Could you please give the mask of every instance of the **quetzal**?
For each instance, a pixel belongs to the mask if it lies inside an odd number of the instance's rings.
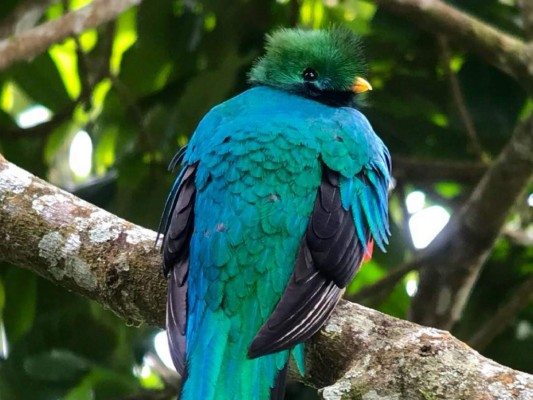
[[[182,400],[248,400],[283,399],[288,359],[293,355],[300,372],[304,373],[304,342],[321,328],[364,259],[370,255],[374,241],[382,249],[388,239],[387,193],[391,168],[389,152],[363,114],[356,109],[358,94],[372,88],[362,77],[365,67],[358,38],[346,28],[334,27],[327,30],[280,29],[268,37],[265,55],[256,62],[248,76],[253,88],[215,107],[203,118],[187,146],[178,152],[171,164],[172,170],[181,162],[183,167],[170,192],[162,219],[164,271],[168,278],[167,329],[173,362],[184,379],[181,395]]]

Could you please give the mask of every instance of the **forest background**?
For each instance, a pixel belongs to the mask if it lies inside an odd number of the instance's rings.
[[[446,330],[497,363],[533,374],[533,197],[531,183],[533,164],[533,2],[508,0],[458,0],[445,3],[433,0],[277,0],[151,0],[2,0],[0,7],[0,155],[0,212],[0,399],[163,399],[175,396],[178,378],[161,360],[154,344],[161,344],[160,330],[164,289],[150,232],[138,230],[144,241],[140,262],[124,243],[120,245],[129,261],[118,262],[114,238],[81,245],[99,284],[87,285],[87,275],[80,278],[68,251],[49,253],[42,240],[55,231],[62,240],[75,224],[74,211],[62,209],[45,196],[58,195],[56,190],[26,176],[9,162],[128,221],[156,230],[164,201],[175,175],[167,171],[168,163],[178,148],[186,144],[201,117],[213,106],[248,88],[246,75],[253,60],[262,54],[265,34],[277,27],[323,28],[334,24],[347,26],[362,37],[368,58],[368,79],[374,88],[361,109],[392,152],[395,184],[390,196],[391,242],[386,254],[378,250],[349,286],[345,297],[395,317]],[[345,370],[334,363],[332,376],[310,375],[306,383],[320,388],[338,382]],[[288,399],[316,399],[316,390],[292,383]],[[335,360],[326,347],[328,335],[323,333],[310,357]],[[73,200],[68,200],[79,210],[97,211]],[[398,341],[393,335],[375,331],[374,336]],[[96,268],[104,257],[114,269]],[[18,179],[32,179],[32,186],[17,186]],[[112,221],[98,213],[102,227]],[[413,325],[400,325],[410,332],[417,332]],[[383,374],[394,378],[394,372],[384,369]],[[441,342],[447,344],[451,337],[443,336]]]

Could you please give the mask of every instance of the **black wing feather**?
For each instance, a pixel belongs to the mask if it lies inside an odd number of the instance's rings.
[[[288,367],[288,363],[286,363],[284,367],[278,373],[276,377],[274,385],[270,391],[270,400],[283,400],[285,397],[286,386],[286,382]]]
[[[194,207],[196,195],[195,178],[197,164],[187,167],[183,174],[170,210],[169,223],[165,222],[166,230],[162,248],[163,256],[163,271],[168,279],[167,312],[166,326],[171,356],[177,371],[185,378],[186,372],[185,354],[186,348],[187,295],[188,285],[187,280],[189,268],[189,244],[194,228]]]
[[[186,327],[187,293],[187,276],[189,259],[187,258],[171,270],[168,289],[167,302],[166,323],[170,352],[173,363],[176,369],[183,379],[185,379],[186,371],[185,357],[186,347],[186,337],[185,339]]]
[[[342,294],[342,290],[351,280],[357,271],[364,257],[365,244],[361,243],[358,239],[351,211],[343,208],[340,195],[339,174],[323,165],[323,175],[306,233],[300,245],[295,267],[284,294],[269,318],[259,331],[250,346],[248,354],[253,358],[291,348],[300,342],[307,340],[319,330],[329,317]],[[367,241],[371,238],[367,228],[365,234]]]
[[[193,231],[194,215],[194,206],[196,194],[196,188],[194,180],[196,171],[196,165],[188,166],[181,179],[169,216],[170,220],[166,230],[162,248],[163,256],[163,264],[165,276],[168,276],[170,269],[174,267],[178,262],[187,258],[189,254],[189,242]]]

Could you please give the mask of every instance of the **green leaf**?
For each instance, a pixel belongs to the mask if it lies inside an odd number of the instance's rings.
[[[91,381],[87,379],[83,379],[80,384],[79,384],[73,388],[65,395],[64,400],[94,400],[94,395],[93,386]]]
[[[349,295],[354,294],[362,288],[371,284],[377,281],[381,278],[386,275],[386,271],[375,261],[372,259],[364,264],[363,263],[360,270],[352,281],[347,287],[346,292]]]
[[[72,121],[68,121],[55,128],[47,138],[44,150],[44,160],[48,165],[52,165],[53,161],[58,154],[62,151],[66,152],[68,144],[68,138],[70,138],[74,131],[76,125]]]
[[[50,56],[55,63],[63,82],[63,85],[71,99],[77,99],[81,92],[81,84],[78,71],[78,59],[76,51],[77,46],[74,39],[68,39],[60,44],[56,44],[49,48],[49,52]]]
[[[465,62],[458,75],[464,94],[466,105],[479,136],[482,146],[496,155],[511,135],[517,120],[526,103],[527,95],[514,79],[494,67],[484,63],[478,59],[472,57]],[[461,120],[456,123],[462,125]]]
[[[0,367],[0,399],[3,400],[19,400],[11,388],[11,382],[4,377],[2,375],[2,370]]]
[[[9,71],[13,79],[22,90],[37,103],[45,106],[54,112],[60,111],[67,107],[71,101],[63,83],[63,80],[56,66],[48,53],[44,53],[28,63],[19,63],[13,66]]]
[[[92,373],[92,377],[95,396],[96,399],[117,399],[135,391],[139,391],[140,387],[136,378],[131,374],[119,374],[107,369],[94,369]]]
[[[23,92],[21,88],[18,87],[16,83],[11,80],[5,82],[2,89],[1,104],[1,108],[13,118],[21,112],[33,105],[33,100],[27,96],[27,94]]]
[[[453,198],[459,195],[462,191],[462,187],[461,185],[454,182],[439,182],[435,184],[435,188],[438,193],[442,196],[446,198]]]
[[[117,20],[116,33],[113,43],[112,53],[110,63],[111,72],[116,75],[120,74],[120,69],[124,53],[134,44],[137,39],[136,19],[135,18],[137,14],[136,9],[130,9],[121,15]]]
[[[53,350],[35,355],[26,359],[24,363],[24,369],[29,376],[35,379],[53,382],[77,379],[90,368],[90,363],[85,359],[67,350],[61,349],[53,349]]]
[[[400,318],[406,318],[407,312],[410,302],[410,298],[407,294],[405,288],[405,284],[402,280],[398,285],[397,284],[391,293],[380,306],[379,310],[387,314]]]
[[[119,134],[118,127],[114,126],[110,126],[106,131],[102,133],[96,145],[95,152],[95,170],[98,175],[104,174],[107,170],[110,167],[114,164],[115,160],[115,151],[117,139]]]
[[[9,269],[4,278],[5,294],[5,306],[3,315],[7,336],[10,343],[14,343],[18,340],[32,327],[35,316],[36,309],[37,289],[37,279],[36,275],[28,271],[13,267]]]

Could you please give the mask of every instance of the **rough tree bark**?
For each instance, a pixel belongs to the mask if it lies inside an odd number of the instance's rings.
[[[165,292],[166,285],[159,273],[157,267],[161,261],[155,245],[155,233],[125,221],[43,181],[10,164],[0,154],[0,258],[13,264],[30,269],[43,277],[58,283],[68,289],[82,294],[108,307],[132,324],[144,322],[156,325],[163,321]]]
[[[96,300],[132,324],[146,323],[163,326],[166,286],[160,270],[161,260],[155,244],[156,233],[119,218],[41,180],[8,162],[0,154],[0,259],[28,269],[68,289]],[[533,397],[533,376],[505,367],[485,358],[446,332],[413,324],[349,302],[342,302],[328,323],[309,344],[306,358],[307,368],[306,383],[321,389],[322,398],[330,400],[351,399],[377,400],[382,399],[426,400],[431,399],[528,399]]]

